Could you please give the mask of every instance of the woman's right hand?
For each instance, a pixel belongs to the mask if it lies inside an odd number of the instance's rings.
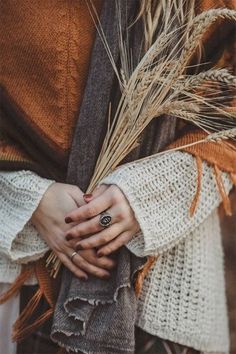
[[[101,278],[108,278],[110,274],[108,270],[113,268],[115,266],[115,262],[111,259],[107,257],[97,257],[96,252],[93,250],[78,252],[78,256],[73,257],[73,263],[70,258],[75,249],[73,243],[66,240],[65,234],[72,226],[65,223],[65,217],[67,214],[85,203],[83,197],[84,193],[76,186],[59,183],[53,183],[47,190],[43,196],[36,210],[32,216],[31,220],[41,236],[58,257],[65,266],[78,277],[82,279],[87,279],[89,273]]]

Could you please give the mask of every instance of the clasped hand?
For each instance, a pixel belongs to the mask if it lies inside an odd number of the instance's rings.
[[[58,183],[54,183],[49,188],[42,199],[31,220],[40,234],[64,265],[78,277],[82,279],[87,279],[89,274],[102,278],[109,278],[111,269],[115,267],[116,264],[111,254],[127,243],[139,230],[139,225],[136,219],[128,201],[120,189],[114,185],[102,185],[97,188],[92,195],[84,195],[78,187],[70,185]],[[107,228],[102,227],[99,222],[100,218],[100,214],[106,210],[112,217],[112,224]],[[76,250],[77,254],[71,260],[71,256]]]
[[[76,243],[75,247],[76,251],[99,248],[96,254],[100,257],[109,255],[127,243],[139,230],[139,225],[135,218],[134,214],[125,196],[117,186],[113,185],[110,186],[102,185],[95,191],[94,195],[86,195],[88,203],[75,210],[68,214],[65,220],[68,223],[78,223],[74,226],[65,234],[68,241],[73,240],[83,239]],[[112,222],[110,226],[106,228],[100,225],[100,214],[105,211],[108,212],[112,219]]]

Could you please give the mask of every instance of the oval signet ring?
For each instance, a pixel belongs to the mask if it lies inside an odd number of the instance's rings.
[[[107,212],[104,212],[100,214],[99,224],[103,227],[105,228],[111,225],[112,219],[111,215]]]

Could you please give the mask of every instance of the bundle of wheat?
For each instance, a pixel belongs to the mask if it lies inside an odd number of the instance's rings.
[[[120,25],[119,32],[121,67],[117,67],[113,59],[98,19],[96,18],[97,28],[117,77],[121,91],[121,97],[113,119],[111,121],[111,108],[109,111],[108,128],[88,191],[91,192],[96,186],[99,181],[113,171],[132,150],[137,146],[140,135],[152,120],[164,116],[174,116],[189,122],[204,130],[208,135],[204,141],[219,141],[236,138],[236,115],[227,105],[227,100],[231,94],[235,94],[236,78],[225,69],[211,69],[191,76],[186,73],[190,60],[196,51],[209,27],[220,18],[236,21],[236,11],[227,9],[215,9],[204,12],[195,17],[191,14],[186,23],[180,24],[178,28],[173,28],[172,24],[182,14],[182,10],[177,11],[174,1],[170,8],[168,18],[161,27],[156,39],[147,50],[136,67],[133,67],[130,44],[123,38]],[[56,277],[61,263],[53,253],[49,256],[47,264],[52,267],[52,275]],[[94,8],[90,6],[91,14],[95,18]],[[171,17],[170,15],[175,9],[175,15]],[[119,6],[117,6],[118,15],[119,17]],[[222,97],[222,91],[226,93]]]

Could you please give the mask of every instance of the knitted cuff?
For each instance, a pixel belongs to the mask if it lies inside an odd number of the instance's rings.
[[[127,246],[132,252],[139,256],[156,255],[166,251],[173,247],[203,222],[221,202],[221,198],[218,192],[212,169],[207,163],[203,162],[202,171],[202,185],[198,203],[195,213],[191,217],[190,208],[196,192],[198,177],[195,158],[190,154],[178,151],[154,157],[147,160],[138,161],[124,165],[102,180],[100,183],[117,185],[125,195],[131,206],[139,223],[142,232],[134,236]],[[225,172],[222,176],[227,194],[232,187],[232,183],[228,175]]]
[[[37,257],[43,254],[48,248],[46,244],[41,238],[36,229],[28,222],[36,209],[42,197],[48,188],[54,181],[42,178],[30,171],[21,171],[17,172],[0,172],[0,188],[1,192],[0,197],[0,222],[1,226],[0,233],[0,252],[14,261],[27,260],[31,257]]]

